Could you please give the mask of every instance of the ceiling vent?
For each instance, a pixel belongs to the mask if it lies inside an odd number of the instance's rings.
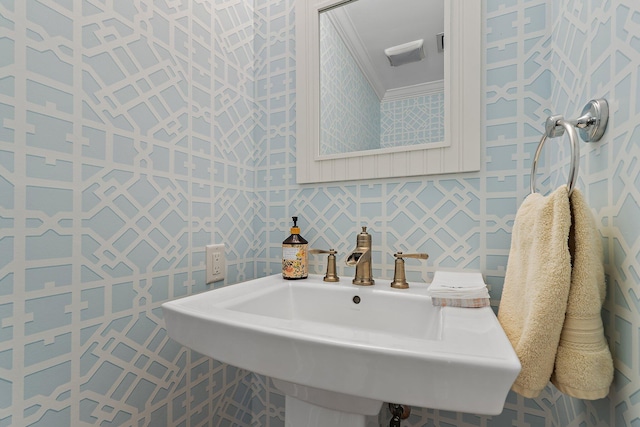
[[[399,66],[410,63],[420,61],[425,58],[425,56],[423,39],[419,39],[414,41],[384,49],[384,52],[388,59],[391,66]]]

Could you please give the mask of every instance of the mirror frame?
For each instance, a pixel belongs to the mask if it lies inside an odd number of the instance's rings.
[[[344,0],[296,0],[296,152],[296,166],[297,184],[411,176],[480,171],[481,135],[481,44],[481,0],[445,0],[445,114],[445,144],[428,144],[386,149],[365,151],[347,155],[341,158],[319,156],[320,118],[320,81],[319,12],[349,2]]]

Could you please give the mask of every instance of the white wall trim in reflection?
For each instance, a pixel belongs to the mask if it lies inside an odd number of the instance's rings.
[[[428,95],[443,92],[444,90],[445,80],[437,80],[439,81],[428,82],[410,86],[394,89],[390,89],[385,92],[382,102],[412,98],[423,95]]]

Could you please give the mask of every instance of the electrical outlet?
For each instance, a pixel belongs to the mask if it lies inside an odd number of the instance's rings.
[[[208,284],[225,279],[225,244],[213,244],[206,246],[206,283]]]

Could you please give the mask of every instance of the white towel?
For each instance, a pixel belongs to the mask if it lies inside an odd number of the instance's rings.
[[[489,294],[481,274],[473,272],[453,272],[437,271],[431,284],[428,289],[428,293],[431,297],[461,299],[489,298]]]

